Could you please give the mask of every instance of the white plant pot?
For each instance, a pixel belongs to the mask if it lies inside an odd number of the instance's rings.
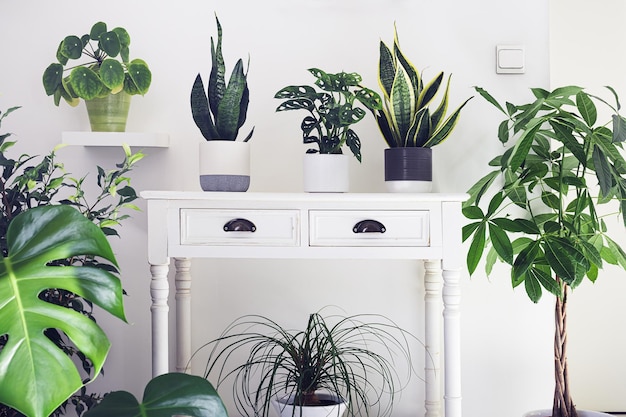
[[[306,153],[304,156],[303,168],[304,192],[349,192],[349,170],[350,156],[343,154],[332,154]]]
[[[586,410],[582,410],[576,409],[578,417],[612,417],[612,415],[605,413],[596,411]],[[535,410],[525,413],[523,417],[552,417],[552,409],[541,409],[539,410]]]
[[[317,395],[322,401],[327,400],[334,402],[337,404],[314,406],[309,406],[303,407],[291,405],[289,403],[293,396],[288,396],[278,399],[271,400],[275,410],[279,413],[280,417],[342,417],[347,408],[347,403],[335,395],[328,393],[317,393]]]
[[[249,142],[218,140],[212,140],[210,141],[202,141],[199,145],[199,175],[201,188],[205,191],[227,191],[240,192],[247,191],[250,183],[250,146]]]

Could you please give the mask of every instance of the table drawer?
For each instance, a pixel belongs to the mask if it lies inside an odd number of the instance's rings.
[[[181,209],[180,217],[181,245],[236,245],[295,246],[299,245],[299,210],[243,210],[211,209]]]
[[[366,211],[311,210],[309,214],[310,230],[310,246],[361,246],[402,247],[413,246],[420,247],[429,246],[429,210]]]

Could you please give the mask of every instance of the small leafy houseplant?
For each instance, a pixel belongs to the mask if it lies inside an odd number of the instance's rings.
[[[362,78],[359,74],[342,72],[334,74],[328,73],[317,68],[311,68],[307,70],[316,78],[315,85],[321,91],[317,91],[315,87],[307,85],[293,85],[282,88],[275,94],[275,98],[285,100],[277,107],[276,112],[292,110],[304,110],[309,113],[302,121],[301,127],[304,144],[314,144],[317,148],[309,148],[306,153],[340,154],[344,145],[348,147],[357,160],[361,163],[361,141],[351,126],[362,120],[366,114],[366,110],[357,106],[358,102],[370,110],[380,109],[382,105],[380,97],[376,92],[361,85]]]
[[[200,143],[199,156],[200,186],[205,191],[247,191],[250,183],[250,147],[248,142],[253,135],[254,127],[242,140],[237,141],[240,129],[246,121],[249,99],[249,91],[247,81],[247,68],[245,73],[242,58],[236,62],[228,82],[225,78],[225,64],[222,52],[222,27],[216,14],[217,35],[217,45],[211,37],[211,50],[212,66],[206,91],[201,75],[197,75],[192,87],[190,99],[193,120],[206,141]]]
[[[56,57],[58,61],[49,65],[43,73],[43,84],[47,95],[52,96],[57,107],[62,97],[69,105],[76,106],[80,99],[89,100],[106,96],[110,94],[117,94],[123,91],[131,95],[146,94],[151,83],[151,72],[146,62],[140,59],[130,60],[129,52],[130,36],[124,28],[118,27],[109,30],[105,22],[97,22],[92,27],[89,33],[81,36],[71,35],[64,38],[58,46]],[[83,60],[74,65],[73,60]],[[64,74],[69,71],[68,75]]]
[[[383,106],[373,111],[381,133],[389,148],[385,150],[385,179],[389,191],[429,191],[432,184],[432,147],[441,143],[448,138],[456,126],[462,109],[472,97],[467,99],[448,116],[450,75],[445,82],[445,89],[441,90],[444,82],[444,72],[440,72],[436,77],[426,83],[420,73],[401,50],[397,32],[394,27],[394,40],[392,49],[380,40],[379,65],[379,85],[383,93]],[[437,105],[438,93],[440,97]]]
[[[242,59],[237,60],[227,84],[225,78],[225,64],[222,52],[222,27],[216,14],[216,21],[218,37],[216,46],[212,37],[211,40],[211,47],[212,67],[208,82],[208,90],[205,91],[204,83],[200,74],[197,75],[191,90],[191,107],[193,119],[206,141],[219,140],[236,141],[240,129],[245,124],[249,100],[249,91],[247,83],[247,70],[244,74],[244,67]],[[242,141],[247,142],[252,136],[254,127]]]
[[[241,317],[232,323],[220,337],[208,343],[202,349],[210,350],[205,377],[216,374],[216,387],[234,382],[233,391],[238,412],[243,415],[268,416],[273,405],[282,411],[288,404],[298,407],[319,406],[323,399],[334,398],[347,407],[347,415],[389,415],[392,410],[394,394],[402,388],[401,377],[394,367],[399,366],[410,378],[412,369],[409,345],[410,335],[391,321],[379,315],[357,315],[345,317],[324,317],[318,313],[310,314],[304,330],[294,331],[287,330],[271,319],[255,315]],[[241,364],[236,357],[241,350],[248,356]],[[302,415],[294,407],[293,415]]]
[[[491,273],[496,260],[510,266],[512,287],[523,285],[530,300],[537,303],[545,290],[556,297],[554,353],[555,363],[555,387],[552,410],[552,417],[572,417],[577,415],[568,380],[566,310],[569,293],[586,278],[594,282],[605,263],[626,268],[626,254],[608,234],[608,229],[599,205],[613,202],[621,213],[620,222],[626,225],[626,163],[621,154],[622,144],[626,138],[626,121],[619,113],[620,105],[617,93],[609,87],[614,104],[575,86],[567,86],[550,91],[538,88],[531,89],[535,99],[529,103],[517,105],[508,102],[503,106],[483,88],[475,88],[483,97],[507,116],[498,129],[498,137],[503,144],[513,143],[503,153],[489,162],[495,169],[477,182],[469,191],[470,197],[464,205],[463,213],[471,221],[463,229],[463,239],[471,241],[467,257],[467,264],[470,274],[474,273],[480,260],[484,258],[487,274]],[[606,106],[614,115],[608,123],[598,123],[598,105]]]

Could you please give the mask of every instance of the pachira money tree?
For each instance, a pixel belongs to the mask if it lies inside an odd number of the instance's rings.
[[[502,154],[489,162],[494,170],[479,180],[469,191],[470,197],[464,205],[463,213],[471,221],[463,229],[463,239],[471,241],[467,257],[467,265],[470,275],[474,273],[480,261],[484,260],[488,275],[497,261],[510,266],[512,287],[523,285],[530,300],[537,303],[545,290],[556,297],[554,354],[555,362],[555,386],[552,411],[552,417],[573,417],[577,414],[569,386],[566,347],[567,336],[566,321],[568,294],[586,279],[595,281],[606,263],[626,269],[626,254],[610,236],[605,216],[616,212],[620,224],[626,225],[626,163],[621,153],[626,134],[626,120],[619,114],[620,106],[618,95],[612,87],[606,87],[611,100],[606,100],[577,86],[568,86],[549,91],[533,88],[534,100],[528,103],[502,105],[483,88],[475,89],[506,116],[498,127],[498,137],[503,144],[509,145]],[[607,122],[598,122],[598,106],[613,113]],[[608,209],[601,211],[600,205],[606,205]]]

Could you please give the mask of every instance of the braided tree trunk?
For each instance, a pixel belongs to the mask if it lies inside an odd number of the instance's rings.
[[[556,297],[555,318],[554,358],[555,368],[555,388],[553,404],[552,417],[577,417],[576,409],[571,397],[568,373],[567,356],[566,346],[567,342],[566,312],[567,302],[568,287],[565,283],[560,283],[562,288],[562,297]]]

